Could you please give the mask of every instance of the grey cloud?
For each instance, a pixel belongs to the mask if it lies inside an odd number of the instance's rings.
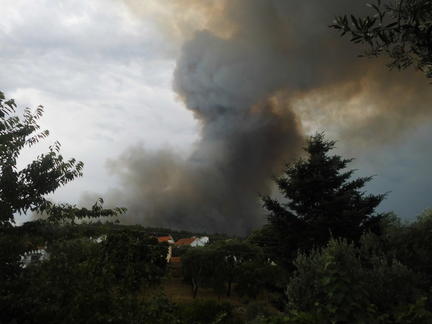
[[[103,192],[116,185],[116,179],[109,177],[104,167],[106,159],[115,156],[132,143],[145,142],[151,148],[161,146],[176,136],[175,142],[178,147],[186,147],[197,137],[193,131],[195,124],[189,113],[180,108],[169,88],[172,77],[173,62],[167,49],[168,44],[143,22],[131,21],[129,13],[117,1],[105,0],[79,1],[69,0],[49,1],[5,0],[2,4],[2,19],[0,23],[0,78],[1,90],[9,97],[15,98],[20,107],[35,107],[40,104],[46,107],[44,116],[41,120],[42,127],[50,130],[51,135],[46,142],[23,154],[21,161],[29,161],[55,140],[62,142],[62,151],[65,157],[74,157],[85,162],[84,177],[57,191],[53,199],[77,204],[81,191]],[[177,120],[180,125],[172,127],[171,118]],[[76,17],[85,19],[71,24]]]

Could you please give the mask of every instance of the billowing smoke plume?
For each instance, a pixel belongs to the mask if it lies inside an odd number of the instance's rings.
[[[277,0],[123,0],[138,14],[155,17],[173,39],[183,43],[174,77],[174,89],[201,125],[200,139],[189,157],[183,158],[169,151],[149,152],[139,147],[132,148],[110,166],[113,173],[120,175],[124,185],[121,191],[115,193],[115,202],[129,208],[129,221],[152,225],[212,231],[243,233],[264,221],[258,197],[271,191],[271,176],[280,173],[282,166],[298,156],[305,132],[316,129],[327,130],[333,135],[351,138],[357,145],[370,141],[386,140],[398,132],[430,116],[428,104],[432,98],[431,87],[421,74],[388,72],[382,61],[355,58],[358,50],[327,27],[337,14],[362,10],[362,0],[307,1]]]

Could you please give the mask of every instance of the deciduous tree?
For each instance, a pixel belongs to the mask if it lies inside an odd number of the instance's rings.
[[[391,60],[389,67],[393,68],[404,69],[410,66],[414,66],[425,74],[427,78],[432,78],[432,1],[428,0],[410,0],[384,1],[379,0],[367,5],[374,11],[372,16],[358,17],[354,15],[347,15],[336,17],[334,24],[331,27],[341,31],[342,36],[347,34],[351,36],[351,41],[358,44],[366,44],[368,48],[363,54],[367,56],[378,56],[384,54],[388,55]]]

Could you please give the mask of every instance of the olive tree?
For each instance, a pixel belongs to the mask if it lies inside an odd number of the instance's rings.
[[[336,17],[334,24],[330,26],[340,31],[342,36],[347,35],[351,35],[351,41],[358,44],[364,44],[368,47],[364,54],[366,56],[378,56],[384,54],[390,57],[389,67],[392,68],[404,69],[410,66],[414,66],[425,74],[427,78],[432,78],[432,39],[431,35],[432,25],[432,0],[412,0],[382,1],[378,0],[373,3],[366,4],[372,9],[372,15],[361,17],[353,15],[347,15]]]

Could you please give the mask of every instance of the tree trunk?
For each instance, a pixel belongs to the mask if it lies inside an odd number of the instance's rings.
[[[196,280],[192,279],[192,286],[193,298],[195,299],[197,295],[198,291],[198,287],[199,288],[197,283]]]

